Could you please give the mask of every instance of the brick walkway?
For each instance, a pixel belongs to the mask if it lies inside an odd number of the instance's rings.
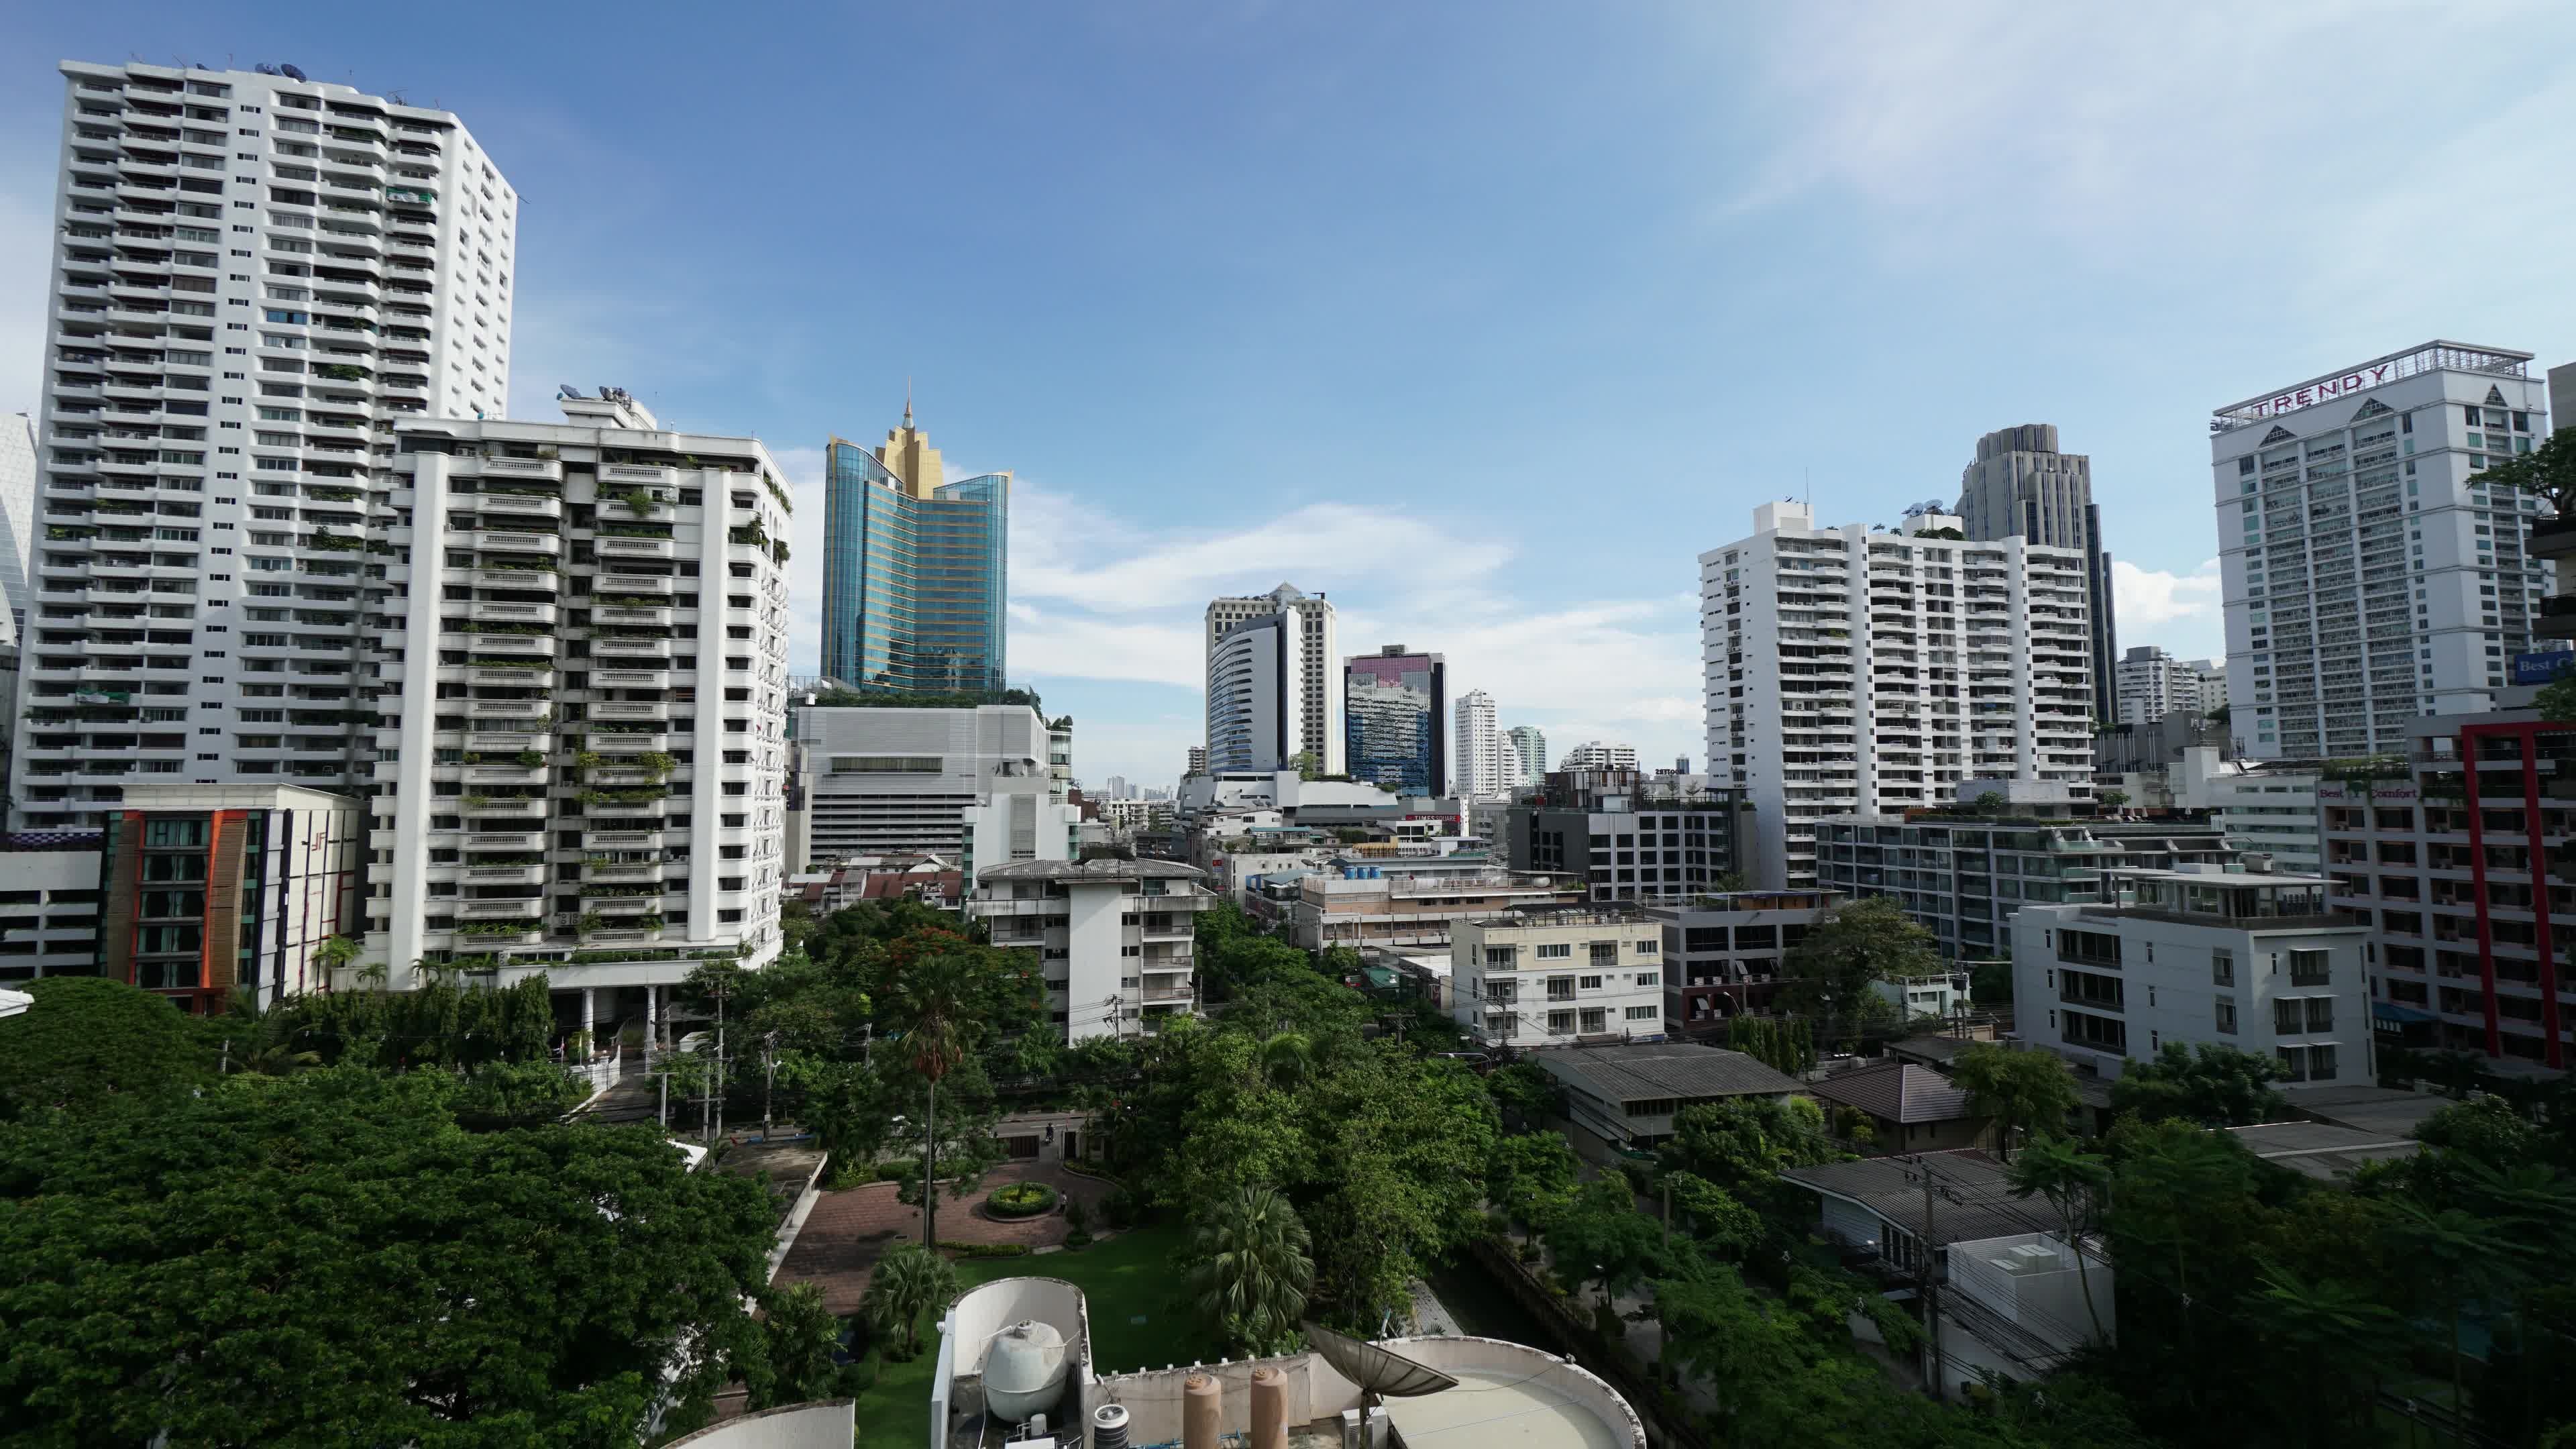
[[[822,1194],[773,1282],[775,1288],[810,1282],[823,1286],[827,1306],[836,1316],[856,1312],[873,1264],[890,1247],[902,1241],[918,1241],[921,1229],[920,1209],[896,1201],[896,1183],[873,1183],[855,1189]],[[1069,1173],[1057,1165],[1012,1161],[993,1169],[979,1190],[961,1201],[942,1196],[938,1205],[938,1234],[943,1242],[1024,1243],[1036,1248],[1061,1244],[1068,1231],[1061,1209],[1031,1219],[995,1220],[981,1213],[982,1197],[1003,1185],[1024,1180],[1041,1182],[1087,1205],[1094,1233],[1104,1226],[1099,1204],[1113,1188],[1106,1182]]]

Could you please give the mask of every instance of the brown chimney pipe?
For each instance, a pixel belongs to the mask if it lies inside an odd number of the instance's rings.
[[[1287,1379],[1277,1367],[1264,1366],[1254,1370],[1250,1379],[1250,1433],[1251,1449],[1287,1449]]]
[[[1219,1449],[1223,1418],[1221,1384],[1212,1374],[1193,1373],[1184,1382],[1182,1449]]]

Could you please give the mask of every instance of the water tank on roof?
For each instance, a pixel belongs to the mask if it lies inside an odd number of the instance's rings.
[[[1050,1324],[1026,1320],[1001,1329],[990,1342],[984,1365],[983,1380],[987,1407],[997,1419],[1016,1422],[1034,1413],[1051,1410],[1061,1396],[1067,1376],[1067,1356],[1062,1334]]]

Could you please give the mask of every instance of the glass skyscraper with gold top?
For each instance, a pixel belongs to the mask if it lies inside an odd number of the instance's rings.
[[[822,672],[852,688],[988,695],[1005,689],[1009,472],[999,472],[948,482],[939,452],[917,428],[908,402],[902,424],[874,451],[836,437],[827,446]]]

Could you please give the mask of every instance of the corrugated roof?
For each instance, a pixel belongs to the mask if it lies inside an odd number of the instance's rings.
[[[1982,1116],[1973,1110],[1973,1096],[1931,1069],[1910,1063],[1891,1062],[1838,1073],[1808,1087],[1811,1095],[1861,1110],[1881,1119],[1904,1124],[1943,1122]]]
[[[2333,1180],[2347,1176],[2366,1162],[2409,1158],[2421,1150],[2422,1144],[2412,1139],[2315,1122],[2284,1122],[2226,1129],[2234,1138],[2263,1160],[2316,1179]]]
[[[1970,1150],[1872,1158],[1783,1170],[1781,1178],[1811,1190],[1854,1202],[1918,1239],[1928,1237],[1938,1246],[2032,1231],[2065,1232],[2065,1220],[2038,1194],[2026,1199],[2012,1197],[2003,1166],[1982,1152]],[[1934,1181],[1931,1234],[1925,1233],[1926,1196],[1924,1178],[1927,1167]]]
[[[1536,1056],[1548,1071],[1598,1099],[1616,1102],[1669,1098],[1687,1099],[1786,1094],[1798,1090],[1799,1083],[1745,1053],[1690,1043],[1647,1043],[1549,1051]]]

